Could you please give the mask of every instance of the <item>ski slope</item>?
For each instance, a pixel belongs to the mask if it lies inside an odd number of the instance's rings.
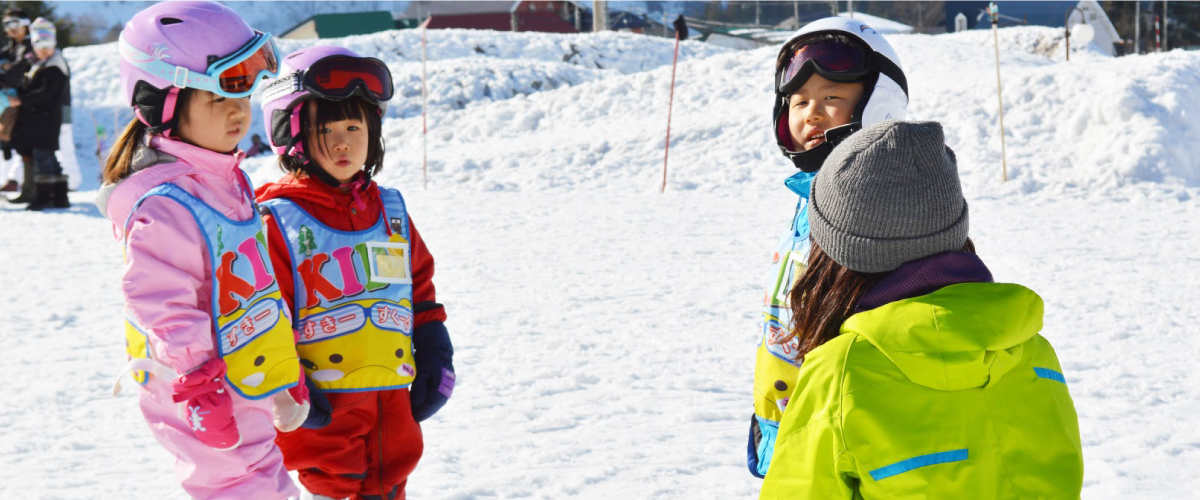
[[[383,126],[389,154],[379,182],[401,188],[439,267],[435,279],[455,344],[459,384],[451,404],[424,425],[426,452],[407,489],[413,499],[755,498],[760,483],[743,466],[761,286],[776,236],[788,226],[795,200],[780,181],[794,171],[770,138],[771,64],[777,48],[736,52],[685,41],[677,73],[667,193],[659,194],[673,41],[625,34],[559,35],[445,31],[429,32],[429,188],[423,189],[419,32],[391,32],[334,41],[387,61],[400,89]],[[1182,51],[1114,59],[1079,51],[1069,64],[1032,51],[1039,27],[1001,30],[1008,183],[1002,183],[993,46],[980,33],[890,36],[907,70],[911,91],[910,119],[941,121],[957,157],[972,215],[972,237],[998,280],[1026,284],[1046,298],[1045,334],[1057,350],[1080,416],[1085,458],[1084,499],[1200,499],[1200,338],[1194,334],[1200,321],[1200,145],[1195,141],[1200,99],[1200,54]],[[77,151],[87,179],[71,210],[30,215],[0,202],[0,338],[7,397],[0,414],[0,498],[186,498],[173,476],[171,459],[147,433],[131,389],[112,399],[111,382],[123,363],[119,246],[94,205],[97,165],[91,154],[95,123],[109,125],[119,108],[114,45],[67,49],[72,64]],[[256,185],[280,176],[270,157],[245,162]]]

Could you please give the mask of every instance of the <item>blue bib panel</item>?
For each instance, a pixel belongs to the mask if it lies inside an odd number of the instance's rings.
[[[212,271],[211,313],[217,352],[227,365],[226,381],[240,395],[249,399],[261,399],[298,384],[299,369],[290,312],[286,309],[267,253],[262,223],[256,215],[245,221],[234,221],[178,186],[167,183],[151,189],[138,201],[130,215],[150,197],[161,196],[173,200],[188,209],[204,236]],[[149,357],[148,340],[142,328],[127,314],[126,333],[128,351],[132,357]],[[146,373],[135,373],[135,379],[144,384]]]
[[[789,334],[791,315],[788,297],[792,287],[805,269],[811,247],[809,226],[807,213],[808,207],[808,190],[815,175],[801,173],[786,180],[788,187],[800,195],[789,233],[781,237],[772,256],[772,261],[766,281],[767,285],[764,297],[759,345],[775,357],[786,362],[799,366],[795,353],[799,343],[794,339],[786,343],[781,344],[777,341]]]
[[[815,175],[801,172],[787,179],[785,185],[800,196],[789,231],[780,239],[774,252],[766,281],[756,359],[754,390],[755,424],[759,438],[756,442],[752,434],[748,462],[752,472],[760,477],[765,476],[773,452],[775,432],[792,394],[800,363],[796,356],[799,341],[794,338],[784,342],[779,341],[790,334],[791,312],[788,296],[793,286],[805,270],[811,246],[807,211],[809,190]]]
[[[380,219],[369,229],[361,231],[340,231],[327,226],[288,199],[272,199],[261,204],[271,211],[283,234],[293,266],[295,314],[300,331],[297,348],[306,371],[317,387],[325,391],[346,392],[405,388],[416,377],[411,338],[414,326],[413,293],[407,210],[399,191],[380,187],[384,207]]]

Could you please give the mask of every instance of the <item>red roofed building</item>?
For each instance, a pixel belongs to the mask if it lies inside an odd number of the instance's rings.
[[[428,29],[479,29],[501,31],[526,31],[560,33],[578,33],[582,17],[590,14],[582,11],[580,6],[574,1],[529,0],[525,1],[436,1],[411,1],[405,11],[394,16],[397,23],[411,24],[406,20],[412,20],[418,23],[428,20]]]

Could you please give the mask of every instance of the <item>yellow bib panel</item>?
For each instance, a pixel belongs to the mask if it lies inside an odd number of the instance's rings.
[[[132,359],[137,358],[150,359],[149,342],[148,337],[142,329],[137,326],[132,319],[126,317],[124,324],[124,328],[127,358]],[[142,370],[132,370],[131,373],[133,379],[139,384],[144,385],[148,380],[149,373]]]

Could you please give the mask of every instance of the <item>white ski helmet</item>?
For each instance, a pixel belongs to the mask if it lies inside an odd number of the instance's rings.
[[[831,17],[812,22],[796,32],[781,48],[775,67],[773,123],[777,141],[783,155],[791,159],[798,168],[806,172],[816,172],[837,143],[864,127],[887,120],[901,120],[905,118],[908,99],[907,81],[895,51],[882,35],[861,21],[842,17]],[[865,83],[864,93],[853,112],[851,123],[827,130],[825,142],[808,151],[796,151],[791,138],[788,120],[788,102],[791,95],[798,90],[813,73],[835,81],[851,81]],[[791,64],[796,52],[803,47],[825,41],[845,51],[821,51],[821,56],[846,58],[852,67],[833,68],[825,67],[814,58],[802,62],[798,67]],[[850,40],[849,45],[838,40]]]

